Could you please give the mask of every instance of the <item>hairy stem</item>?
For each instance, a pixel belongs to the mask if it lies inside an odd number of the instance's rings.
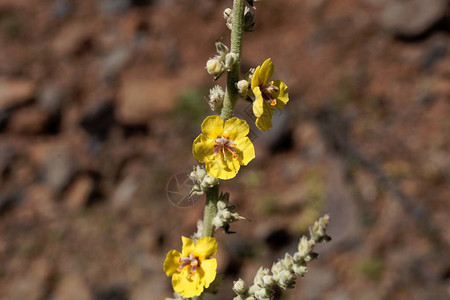
[[[216,216],[217,212],[217,204],[219,196],[219,186],[218,184],[206,190],[206,202],[204,214],[204,222],[202,235],[205,237],[212,236],[214,235],[214,229],[212,223],[214,217]]]
[[[225,121],[233,116],[234,108],[239,95],[236,85],[240,77],[240,66],[242,47],[242,42],[244,31],[244,20],[245,0],[234,0],[233,7],[233,19],[231,33],[231,52],[237,54],[237,59],[227,76],[227,87],[222,110],[220,116]],[[206,237],[214,235],[214,229],[212,223],[213,219],[217,213],[217,204],[219,196],[219,184],[206,190],[206,201],[204,213],[203,231],[202,235]]]
[[[220,117],[225,121],[233,116],[234,108],[239,95],[236,84],[239,80],[240,74],[240,67],[242,47],[242,41],[244,33],[244,20],[245,0],[235,0],[233,6],[233,17],[231,35],[231,52],[237,54],[237,60],[229,72],[227,78],[227,83],[226,92],[224,100],[223,106]]]

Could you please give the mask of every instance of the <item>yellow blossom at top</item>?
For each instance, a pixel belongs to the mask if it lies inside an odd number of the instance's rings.
[[[251,87],[253,93],[255,97],[255,101],[253,103],[253,112],[257,118],[255,124],[261,130],[269,130],[272,126],[272,118],[274,110],[281,109],[284,107],[289,100],[287,86],[284,82],[279,80],[269,81],[273,74],[274,68],[270,58],[265,60],[262,66],[258,66],[255,71],[252,78]]]
[[[249,127],[246,122],[238,118],[234,117],[224,122],[222,118],[218,116],[208,116],[203,122],[201,126],[202,132],[193,142],[193,155],[197,161],[205,163],[205,169],[209,175],[221,179],[230,179],[236,176],[239,170],[241,165],[247,165],[255,156],[254,146],[247,136],[249,132]]]
[[[182,237],[182,253],[175,250],[169,251],[164,262],[164,271],[168,277],[172,276],[172,284],[174,291],[185,298],[189,298],[197,296],[201,294],[205,288],[208,288],[216,276],[217,262],[215,258],[209,258],[217,253],[217,243],[214,237],[202,237],[195,243],[190,238]]]

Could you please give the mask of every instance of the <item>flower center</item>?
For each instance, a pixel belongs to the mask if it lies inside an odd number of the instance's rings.
[[[236,143],[232,140],[226,137],[222,136],[215,139],[214,144],[215,151],[214,152],[214,153],[217,158],[221,152],[225,157],[225,152],[226,150],[230,152],[232,154],[233,158],[237,158],[238,156],[234,148],[235,146],[236,148]]]
[[[180,271],[184,268],[186,267],[190,268],[189,275],[192,276],[200,265],[200,261],[199,261],[198,257],[195,256],[194,253],[190,253],[188,257],[180,257],[179,260],[179,264],[178,271]]]
[[[274,93],[278,93],[279,92],[279,88],[278,87],[274,85],[274,81],[271,81],[269,84],[265,85],[260,88],[263,99],[272,106],[274,106],[277,104],[277,100],[272,97],[273,92]]]

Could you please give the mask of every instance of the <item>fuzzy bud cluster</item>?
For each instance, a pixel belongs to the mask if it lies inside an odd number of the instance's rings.
[[[209,74],[214,76],[215,79],[218,79],[223,73],[231,70],[232,66],[236,63],[238,59],[238,55],[236,53],[230,52],[227,46],[220,42],[216,42],[216,50],[218,54],[212,58],[209,59],[206,64],[206,69]]]
[[[202,195],[206,190],[206,189],[210,188],[215,185],[219,183],[219,179],[208,175],[205,169],[199,165],[195,165],[193,169],[189,176],[193,183],[194,184],[190,192],[190,195]]]
[[[245,7],[244,16],[244,31],[246,32],[250,32],[254,31],[255,27],[255,15],[251,12],[249,7]],[[230,8],[226,8],[223,13],[223,16],[226,22],[226,26],[231,30],[232,29],[233,15],[233,10]]]
[[[283,289],[294,288],[296,276],[301,277],[307,272],[306,263],[317,257],[313,250],[314,246],[318,243],[325,241],[329,241],[330,237],[326,235],[326,229],[330,217],[326,215],[314,223],[310,229],[311,239],[304,236],[300,239],[298,246],[298,251],[292,255],[286,253],[284,258],[273,264],[271,270],[261,267],[254,278],[253,285],[247,288],[244,281],[240,279],[234,282],[233,290],[237,295],[234,300],[272,300],[274,292],[273,287],[276,285]]]
[[[210,89],[209,94],[209,98],[208,103],[212,111],[220,112],[223,106],[223,102],[225,97],[225,93],[221,86],[217,85]]]
[[[229,194],[225,193],[220,195],[219,200],[217,203],[217,214],[213,219],[212,223],[214,227],[214,230],[221,228],[225,230],[225,232],[229,232],[230,223],[241,220],[246,219],[237,213],[232,211],[233,207],[228,205],[229,199]]]

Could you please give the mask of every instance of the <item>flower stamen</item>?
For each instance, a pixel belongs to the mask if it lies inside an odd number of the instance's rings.
[[[237,158],[238,156],[234,148],[237,144],[235,142],[224,136],[222,136],[215,139],[214,144],[215,149],[214,153],[216,158],[218,157],[221,152],[225,157],[225,150],[227,150],[232,153],[233,158]]]
[[[177,269],[180,273],[183,268],[190,266],[190,268],[189,275],[192,276],[196,273],[195,272],[200,265],[199,259],[193,254],[195,253],[190,253],[188,257],[180,257],[179,260],[179,266]]]
[[[277,104],[277,100],[273,98],[272,94],[274,93],[278,93],[279,92],[279,88],[278,87],[274,85],[274,81],[272,81],[267,85],[265,85],[261,87],[260,88],[261,93],[264,100],[272,106],[274,106]]]

